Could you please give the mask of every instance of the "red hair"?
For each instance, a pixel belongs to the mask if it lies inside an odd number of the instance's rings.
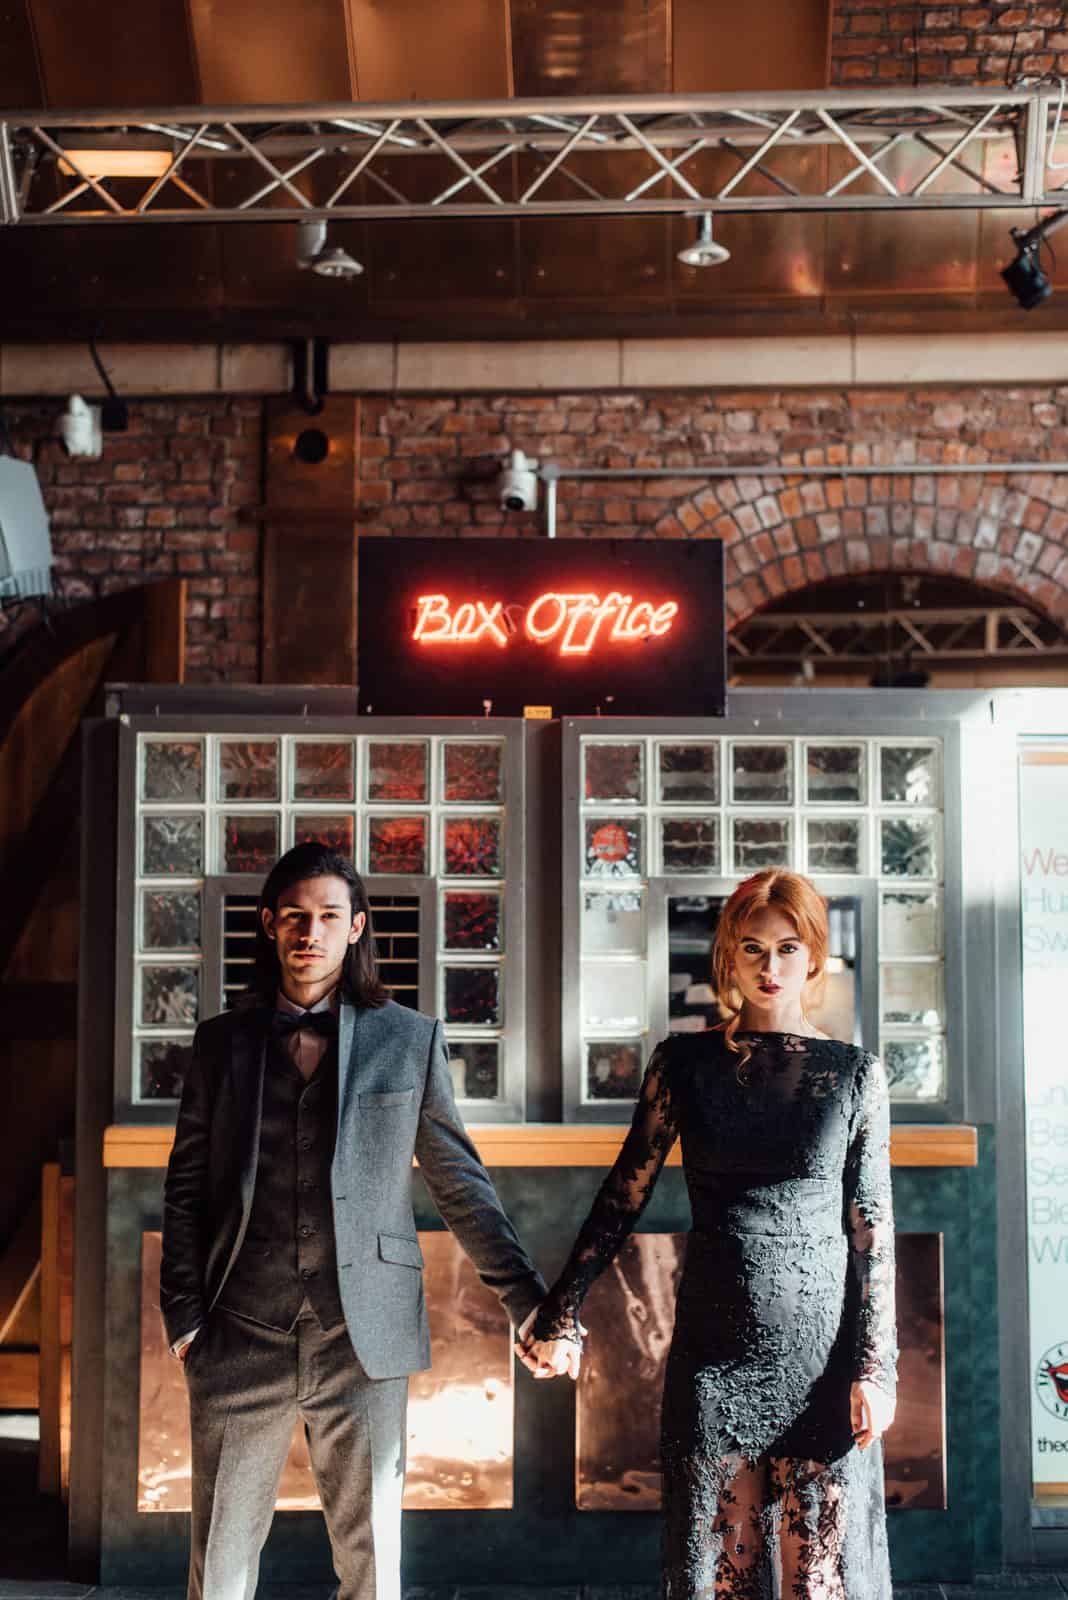
[[[822,988],[829,943],[828,917],[825,902],[809,879],[784,869],[769,869],[756,874],[740,883],[727,901],[719,920],[712,956],[712,978],[718,1001],[727,1015],[721,1026],[729,1050],[742,1057],[743,1066],[751,1052],[735,1038],[741,1018],[742,1001],[734,982],[735,956],[746,926],[753,914],[769,908],[779,911],[793,923],[799,938],[809,949],[813,972],[803,992],[803,998],[817,999]]]

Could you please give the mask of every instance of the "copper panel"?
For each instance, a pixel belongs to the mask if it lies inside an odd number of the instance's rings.
[[[184,0],[160,0],[149,6],[141,0],[109,0],[108,5],[92,6],[81,0],[31,0],[31,9],[48,103],[66,108],[171,106],[192,104],[200,99]]]
[[[699,93],[820,89],[828,84],[830,0],[747,0],[746,5],[710,4],[708,0],[672,0],[672,87],[675,93]]]
[[[541,307],[546,300],[621,302],[664,298],[669,281],[668,254],[670,228],[657,216],[580,217],[524,218],[520,224],[522,293]],[[606,198],[620,198],[643,182],[653,172],[654,164],[644,152],[616,153],[606,158],[594,153],[574,156],[567,161],[568,172]],[[579,200],[583,192],[559,169],[537,191],[538,201]],[[518,163],[518,183],[524,192],[541,172],[543,164],[525,155]],[[646,191],[651,198],[664,198],[668,192],[663,179]]]
[[[591,1339],[577,1388],[576,1503],[580,1510],[653,1510],[661,1504],[658,1453],[660,1397],[686,1235],[639,1234],[632,1237],[616,1261],[592,1289],[582,1312]],[[884,1443],[887,1504],[903,1508],[946,1508],[946,1434],[944,1392],[944,1307],[941,1234],[897,1234],[898,1335],[900,1347],[898,1416]]]
[[[328,397],[318,415],[310,416],[287,401],[271,402],[268,409],[265,502],[269,513],[285,513],[283,520],[267,519],[263,557],[263,678],[265,682],[345,683],[355,681],[356,485],[356,446],[359,402],[350,397]],[[325,436],[326,457],[304,461],[297,452],[297,440],[308,431]]]
[[[354,95],[344,0],[303,0],[296,6],[289,0],[189,0],[189,14],[201,84],[200,100],[208,104],[256,104],[349,101]]]
[[[464,303],[482,299],[497,304],[517,294],[516,225],[511,219],[448,219],[448,200],[441,203],[441,220],[379,221],[368,231],[370,299],[379,311],[384,305],[419,303],[428,306],[448,300]],[[426,204],[464,177],[445,156],[411,159],[400,157],[375,163],[375,171],[409,199]],[[512,160],[508,157],[485,174],[487,180],[506,200],[516,198],[516,176]],[[369,179],[368,194],[382,201],[386,197]],[[470,197],[470,185],[458,190],[457,201]]]
[[[408,1464],[404,1504],[407,1509],[510,1509],[513,1503],[513,1452],[514,1446],[513,1365],[510,1324],[496,1296],[484,1286],[451,1232],[420,1233],[425,1262],[424,1280],[432,1332],[433,1369],[414,1375],[410,1383]]]
[[[685,1254],[685,1234],[634,1234],[609,1269],[593,1287],[584,1305],[583,1320],[590,1334],[577,1388],[576,1419],[576,1503],[579,1510],[655,1510],[660,1506],[659,1421],[664,1369],[674,1322],[675,1299]]]
[[[826,251],[827,217],[811,213],[722,213],[714,216],[715,238],[731,250],[731,260],[708,270],[688,267],[677,261],[677,252],[694,241],[697,223],[692,219],[678,216],[670,220],[674,291],[689,307],[722,301],[733,305],[759,303],[786,297],[812,300],[822,294]],[[818,191],[825,182],[827,147],[811,146],[774,152],[769,158],[769,168],[804,194]],[[714,194],[724,187],[753,151],[740,147],[737,156],[721,150],[701,152],[681,169],[702,195]],[[739,184],[738,194],[761,195],[776,192],[773,182],[756,170]]]
[[[76,309],[99,319],[110,330],[113,325],[109,314],[120,311],[127,317],[153,318],[158,311],[193,315],[203,331],[204,318],[219,304],[219,234],[224,230],[211,226],[137,231],[105,226],[78,228],[76,238],[62,230],[9,228],[4,234],[4,268],[9,280],[23,284],[30,306]]]
[[[908,1508],[945,1509],[947,1505],[945,1395],[945,1319],[942,1234],[938,1233],[901,1233],[896,1236],[897,1264],[896,1290],[899,1346],[899,1393],[895,1422],[885,1441],[885,1476],[887,1505]]]
[[[956,209],[915,212],[905,217],[884,211],[837,213],[828,216],[826,290],[828,296],[887,299],[928,295],[945,303],[945,296],[971,296],[975,286],[979,212]],[[939,155],[910,141],[879,159],[878,166],[901,191],[919,182],[937,163]],[[848,151],[832,146],[828,153],[828,182],[833,186],[858,165]],[[879,181],[865,172],[850,184],[848,194],[865,195],[880,193]],[[935,195],[963,180],[942,175],[927,192]]]
[[[39,71],[29,10],[28,0],[9,0],[2,19],[3,41],[0,51],[0,108],[21,108],[41,106],[44,102],[43,88]]]
[[[349,396],[327,396],[322,411],[313,418],[287,400],[269,401],[267,420],[265,501],[268,510],[310,514],[311,519],[324,512],[337,511],[341,519],[352,519],[356,500],[357,402]],[[317,462],[302,461],[295,451],[298,437],[310,427],[323,431],[329,444],[325,458]]]
[[[621,93],[660,93],[670,90],[669,0],[578,0],[510,0],[515,94],[521,96]]]
[[[496,1296],[484,1287],[451,1232],[420,1233],[425,1263],[424,1282],[431,1327],[433,1370],[411,1378],[408,1420],[408,1462],[405,1509],[507,1509],[512,1506],[513,1414],[513,1363],[510,1326]],[[187,1399],[181,1367],[167,1352],[158,1303],[161,1234],[145,1233],[142,1246],[140,1403],[138,1508],[139,1512],[190,1510],[190,1454]],[[319,1505],[301,1424],[297,1424],[276,1503],[281,1511],[316,1509]]]
[[[507,0],[452,0],[448,6],[437,0],[347,0],[359,100],[375,102],[412,100],[497,99],[511,94]]]

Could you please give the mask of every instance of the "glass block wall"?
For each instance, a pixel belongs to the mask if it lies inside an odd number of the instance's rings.
[[[581,739],[581,895],[583,1103],[632,1098],[648,1051],[648,980],[669,981],[648,971],[648,888],[653,878],[692,879],[695,897],[714,880],[741,879],[765,867],[783,866],[823,880],[839,876],[877,880],[880,1046],[895,1100],[936,1101],[945,1096],[946,1068],[943,941],[942,743],[936,739],[582,737]],[[697,999],[713,1000],[705,972],[693,972],[689,984]]]
[[[133,1104],[176,1100],[195,1028],[202,1014],[204,883],[211,875],[263,876],[281,852],[296,843],[318,839],[350,858],[373,885],[375,876],[433,877],[437,887],[434,931],[437,983],[433,1004],[446,1023],[457,1095],[466,1102],[495,1101],[503,1091],[505,918],[504,914],[506,814],[504,740],[491,738],[336,736],[233,737],[216,734],[142,735],[137,737],[136,928],[134,943]]]

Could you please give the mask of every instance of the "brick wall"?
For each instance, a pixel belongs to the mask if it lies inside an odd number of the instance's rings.
[[[187,675],[190,682],[254,682],[258,678],[260,589],[258,527],[239,515],[261,501],[262,408],[258,400],[198,400],[131,404],[129,433],[107,435],[100,460],[70,459],[56,438],[60,409],[54,401],[6,406],[7,422],[18,452],[35,462],[51,521],[57,591],[71,600],[87,599],[156,578],[176,576],[188,579]],[[0,613],[0,649],[10,622]]]
[[[1027,602],[1068,625],[1068,477],[1047,474],[940,477],[924,468],[970,461],[1068,459],[1068,385],[1023,388],[669,392],[366,399],[360,429],[361,527],[376,534],[543,535],[542,516],[505,515],[497,505],[495,461],[514,446],[563,466],[635,467],[635,478],[560,483],[559,532],[562,537],[715,537],[725,540],[729,612],[736,620],[805,585],[856,571],[942,572],[976,581]],[[194,401],[136,405],[129,435],[109,438],[101,462],[69,461],[54,439],[56,403],[8,407],[15,444],[36,460],[51,514],[60,590],[77,599],[172,573],[189,578],[188,666],[190,682],[257,680],[260,594],[257,527],[239,514],[260,501],[261,408],[255,401]],[[737,465],[740,476],[706,485],[682,478],[641,478],[641,468],[683,468],[701,462]],[[858,477],[849,466],[895,464],[916,469],[902,476]],[[797,473],[760,473],[755,465],[770,458],[801,468]],[[841,466],[841,476],[806,478],[805,465]]]
[[[751,472],[706,486],[682,478],[562,481],[559,496],[560,536],[720,537],[725,541],[729,611],[738,620],[786,592],[854,571],[938,571],[983,582],[1068,622],[1068,478],[1042,474],[944,478],[924,472],[924,466],[988,460],[1064,460],[1068,447],[1068,386],[1023,389],[700,392],[370,400],[364,404],[361,430],[364,527],[376,533],[476,536],[502,531],[540,536],[540,519],[501,513],[492,480],[478,476],[479,463],[514,447],[564,466],[680,468],[702,462],[745,466],[771,457],[789,464],[842,466],[841,478]],[[916,471],[900,477],[849,475],[849,465],[915,465]]]
[[[832,30],[832,83],[847,86],[858,83],[1003,83],[1011,76],[1068,73],[1068,18],[1064,7],[1046,4],[1004,4],[998,2],[977,5],[950,3],[904,5],[888,0],[834,0]]]

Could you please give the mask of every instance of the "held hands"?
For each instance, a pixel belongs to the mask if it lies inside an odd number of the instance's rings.
[[[539,1308],[535,1308],[517,1331],[517,1337],[514,1349],[521,1362],[536,1379],[550,1378],[567,1375],[573,1380],[578,1380],[582,1353],[581,1341],[569,1338],[534,1339],[531,1331]],[[587,1330],[579,1324],[580,1335],[584,1336]]]
[[[857,1381],[850,1386],[850,1419],[855,1444],[861,1449],[866,1449],[886,1431],[893,1422],[896,1408],[894,1400],[875,1384],[869,1381]]]

